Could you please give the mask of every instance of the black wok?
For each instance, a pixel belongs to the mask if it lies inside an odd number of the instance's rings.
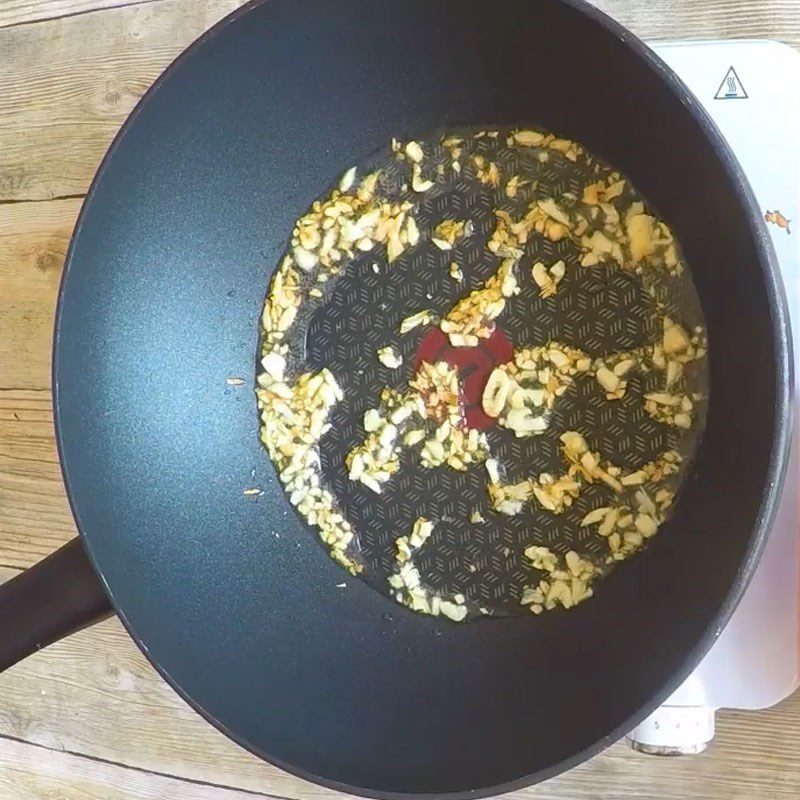
[[[102,163],[78,221],[65,269],[56,324],[53,379],[58,439],[65,480],[81,538],[1,589],[0,661],[5,666],[114,608],[160,673],[210,721],[258,755],[296,774],[344,790],[372,796],[484,796],[539,781],[581,762],[629,730],[677,686],[709,648],[737,604],[762,550],[782,484],[789,429],[790,371],[788,323],[775,263],[755,202],[727,145],[680,81],[633,36],[578,0],[397,0],[273,0],[249,5],[220,23],[173,64],[138,105]],[[603,583],[594,599],[567,613],[456,624],[407,612],[335,565],[289,506],[258,439],[253,381],[262,299],[294,221],[340,172],[395,136],[487,121],[495,125],[534,124],[580,141],[626,173],[673,227],[693,271],[708,325],[711,379],[707,429],[674,514],[650,547]],[[246,377],[243,389],[226,385],[231,375]],[[242,495],[249,485],[265,490],[258,499]]]

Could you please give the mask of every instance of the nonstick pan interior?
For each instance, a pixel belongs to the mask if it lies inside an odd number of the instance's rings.
[[[680,452],[687,468],[704,423],[703,400],[697,400],[690,431],[655,421],[644,409],[644,395],[664,390],[663,373],[632,370],[624,397],[608,400],[592,374],[584,373],[556,400],[545,432],[524,438],[482,413],[480,398],[493,365],[510,361],[520,348],[556,342],[599,360],[649,347],[662,340],[664,313],[691,331],[705,326],[690,276],[651,268],[641,275],[612,266],[580,267],[581,246],[568,237],[554,242],[543,236],[531,235],[514,271],[519,291],[509,301],[486,345],[452,350],[435,322],[400,333],[402,321],[421,309],[442,320],[457,301],[485,285],[502,261],[488,247],[500,213],[521,219],[534,198],[582,196],[583,188],[611,171],[588,154],[574,160],[539,148],[509,146],[510,132],[479,129],[441,132],[413,139],[424,143],[426,173],[437,176],[437,189],[418,195],[407,185],[408,164],[389,144],[357,168],[357,175],[377,174],[391,196],[409,198],[422,240],[391,262],[382,246],[352,255],[343,274],[317,285],[281,342],[294,375],[329,369],[340,385],[344,396],[331,412],[330,429],[320,441],[321,477],[356,536],[349,550],[363,568],[359,576],[390,598],[397,595],[392,576],[398,570],[397,541],[419,517],[433,521],[432,536],[412,557],[425,589],[445,598],[459,597],[471,615],[530,615],[530,604],[521,604],[526,588],[539,582],[524,551],[532,544],[542,545],[562,557],[572,549],[607,571],[609,541],[581,522],[590,510],[622,501],[602,480],[583,486],[576,501],[557,514],[535,501],[523,503],[517,513],[498,513],[487,491],[487,465],[478,461],[462,471],[447,465],[429,469],[412,447],[399,447],[398,471],[376,491],[348,475],[349,455],[365,441],[365,413],[379,405],[385,390],[404,395],[422,362],[451,358],[459,370],[465,426],[484,436],[488,451],[504,471],[504,482],[511,484],[544,474],[556,477],[567,469],[560,434],[577,430],[610,462],[632,472],[669,451]],[[532,263],[570,264],[554,296],[542,297],[529,273]],[[703,357],[686,366],[680,393],[705,398],[707,363]],[[464,233],[445,251],[430,240],[438,223],[455,218],[465,220]],[[472,165],[476,157],[495,163],[503,178],[496,187],[478,178]],[[389,342],[402,361],[391,369],[376,356]],[[456,138],[465,169],[453,170],[451,150],[439,142]],[[617,203],[623,213],[639,197],[629,189]],[[512,175],[523,185],[509,197],[505,186]],[[314,271],[295,273],[313,287]],[[270,442],[270,425],[262,423],[262,435]],[[459,267],[458,280],[449,273],[452,263]],[[324,536],[315,526],[309,525],[310,536]],[[681,474],[669,481],[678,490]],[[635,489],[628,492],[628,502],[635,503]],[[265,340],[261,353],[272,350]],[[416,420],[405,427],[420,429]]]
[[[786,324],[769,252],[752,199],[719,137],[675,80],[631,36],[584,7],[554,0],[478,2],[271,0],[236,14],[181,58],[140,104],[105,161],[84,209],[70,255],[59,309],[55,360],[56,416],[67,485],[80,529],[124,621],[166,678],[213,722],[253,751],[294,772],[332,786],[371,795],[486,795],[543,779],[591,754],[635,724],[690,671],[732,610],[755,563],[780,487],[787,429],[788,363]],[[691,264],[710,332],[711,390],[706,435],[674,516],[649,549],[606,581],[592,601],[567,614],[485,621],[461,627],[407,612],[333,564],[289,507],[260,444],[252,387],[262,297],[294,221],[339,173],[397,135],[486,121],[510,126],[523,120],[576,139],[622,169],[670,222]],[[227,385],[231,375],[246,379],[243,387]]]

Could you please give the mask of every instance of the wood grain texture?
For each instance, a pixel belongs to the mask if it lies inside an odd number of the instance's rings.
[[[46,389],[50,387],[50,354],[55,306],[64,258],[81,202],[78,198],[42,203],[24,203],[0,204],[0,389],[17,388]],[[0,122],[0,141],[3,136]]]
[[[800,47],[800,0],[591,0],[596,6],[617,19],[642,38],[655,39],[701,39],[760,38],[775,39]]]
[[[80,207],[79,198],[37,203],[0,204],[0,564],[19,567],[28,567],[75,535],[75,526],[66,501],[55,447],[50,392],[50,359],[54,310],[63,262],[72,229]]]
[[[0,29],[0,200],[38,200],[84,193],[108,145],[133,106],[164,68],[191,42],[215,22],[243,3],[239,0],[164,0]]]
[[[0,565],[25,568],[44,557],[77,534],[65,495],[56,450],[52,417],[51,395],[48,390],[0,389]]]
[[[0,27],[13,26],[38,21],[93,12],[113,7],[151,2],[156,2],[160,0],[0,0]]]
[[[0,796],[5,800],[250,800],[259,795],[213,785],[203,785],[185,782],[174,778],[132,770],[112,764],[93,761],[70,754],[44,750],[30,744],[9,740],[0,740]]]
[[[52,315],[62,261],[81,200],[49,198],[83,194],[106,147],[130,109],[160,71],[191,41],[242,0],[154,0],[119,8],[125,0],[0,0],[0,564],[26,568],[74,534],[57,463],[48,390]],[[140,798],[240,800],[263,794],[300,800],[330,800],[335,794],[278,771],[237,747],[199,717],[165,685],[116,620],[110,620],[38,654],[0,676],[0,738],[0,748],[0,800],[126,800]],[[661,760],[637,755],[620,744],[580,767],[533,790],[519,792],[514,800],[695,800],[781,800],[800,797],[800,693],[774,709],[758,713],[722,712],[712,750],[698,758]],[[800,0],[597,0],[597,4],[645,38],[770,37],[800,45]],[[0,569],[0,581],[15,571]]]

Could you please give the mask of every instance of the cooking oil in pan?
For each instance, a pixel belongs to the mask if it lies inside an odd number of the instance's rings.
[[[339,563],[387,595],[415,611],[460,620],[571,608],[589,598],[612,567],[640,550],[667,519],[703,428],[708,386],[705,324],[688,267],[670,230],[623,176],[575,143],[535,129],[467,130],[397,141],[350,170],[298,220],[285,255],[272,278],[264,311],[257,395],[262,419],[261,435],[291,502]]]

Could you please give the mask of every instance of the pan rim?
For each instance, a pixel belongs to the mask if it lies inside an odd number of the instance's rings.
[[[775,352],[775,426],[768,469],[771,480],[764,490],[761,507],[736,578],[713,621],[685,659],[684,666],[644,706],[600,740],[552,766],[494,786],[442,793],[386,792],[328,779],[276,758],[245,740],[186,693],[176,678],[151,654],[145,641],[138,636],[109,585],[88,536],[84,532],[65,464],[65,447],[60,422],[59,360],[63,299],[78,236],[90,211],[94,194],[110,160],[145,105],[181,63],[232,24],[269,0],[251,0],[216,23],[180,53],[151,85],[123,123],[103,157],[87,191],[70,240],[58,292],[54,326],[51,375],[56,442],[61,472],[70,508],[89,559],[125,629],[161,677],[196,712],[234,742],[261,759],[294,776],[334,790],[376,799],[404,800],[408,798],[458,800],[489,797],[524,788],[556,776],[588,760],[624,736],[666,700],[688,676],[717,639],[741,600],[763,551],[778,506],[788,465],[793,414],[794,372],[788,306],[776,256],[766,228],[760,220],[760,210],[742,168],[715,123],[676,73],[636,35],[585,0],[556,0],[580,13],[625,45],[679,97],[714,148],[722,166],[735,188],[736,200],[748,213],[750,230],[760,255],[758,267],[762,271],[770,309],[770,319]]]

